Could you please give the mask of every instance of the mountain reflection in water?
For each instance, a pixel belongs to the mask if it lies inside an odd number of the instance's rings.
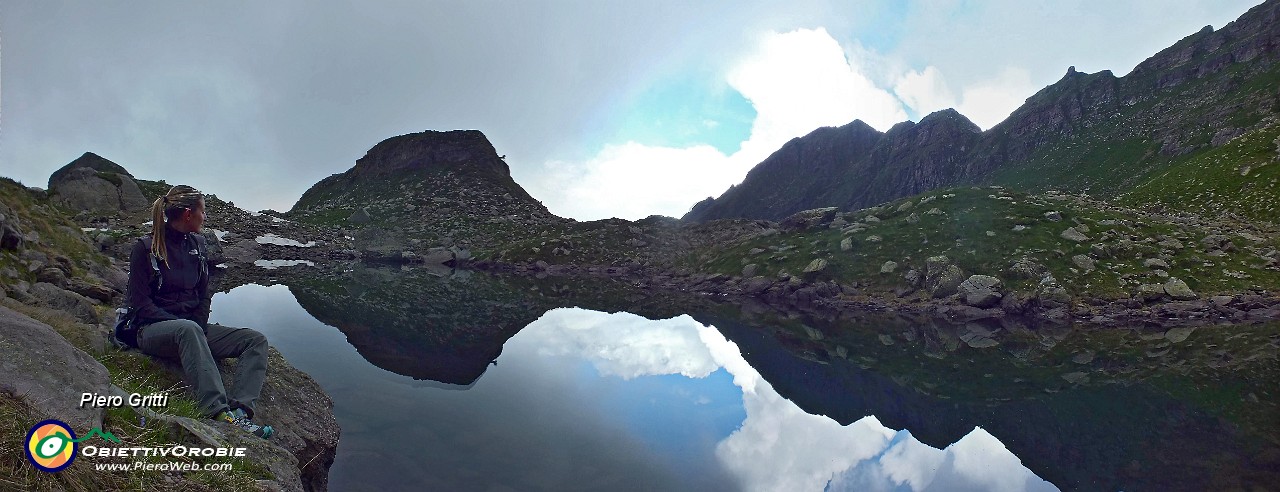
[[[442,276],[369,269],[317,278],[289,278],[289,288],[249,285],[215,297],[214,321],[262,329],[292,363],[313,376],[332,395],[343,435],[331,476],[334,490],[437,488],[747,490],[1020,490],[1052,487],[1037,474],[1066,489],[1159,489],[1270,483],[1276,476],[1274,382],[1275,326],[1233,332],[1207,328],[1174,336],[1126,330],[1083,332],[1066,327],[1030,329],[1016,326],[950,325],[886,318],[831,322],[749,306],[694,302],[608,286],[570,287],[554,280],[504,279],[482,275]],[[638,312],[609,314],[557,306]],[[1209,392],[1205,377],[1223,385]]]

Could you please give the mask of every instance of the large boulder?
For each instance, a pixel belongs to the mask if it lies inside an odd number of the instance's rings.
[[[290,365],[275,348],[270,348],[267,374],[253,420],[264,425],[272,425],[277,431],[268,441],[246,434],[225,423],[179,419],[173,423],[181,426],[209,445],[224,446],[247,446],[252,456],[259,457],[259,462],[275,476],[273,487],[288,490],[327,491],[328,471],[334,461],[340,430],[333,412],[333,401],[310,376]],[[220,365],[221,375],[227,388],[234,384],[236,359],[226,359]],[[183,370],[175,359],[154,359],[168,370],[181,375]]]
[[[81,408],[78,404],[83,393],[107,394],[110,383],[108,370],[91,356],[73,346],[49,326],[8,308],[0,306],[0,352],[5,354],[0,360],[0,391],[21,399],[40,415],[66,422],[77,432],[85,432],[102,426],[103,408]]]
[[[999,304],[1003,296],[1000,291],[1001,281],[995,277],[984,275],[973,275],[960,284],[958,290],[967,305],[986,309]]]
[[[327,490],[328,471],[334,461],[340,434],[340,428],[333,413],[333,401],[310,376],[290,365],[273,347],[269,355],[268,372],[254,420],[271,425],[278,430],[269,443],[283,448],[296,458],[301,480],[305,490],[319,491]],[[234,364],[226,364],[223,368],[223,376],[228,385],[234,384]]]
[[[99,321],[94,303],[84,296],[61,288],[55,285],[43,282],[38,282],[29,289],[37,300],[37,304],[44,307],[67,312],[83,322],[96,325]]]
[[[15,215],[0,203],[0,250],[16,250],[20,249],[25,241],[25,237],[20,227],[20,223]]]
[[[49,190],[56,201],[74,210],[109,211],[135,211],[145,209],[149,203],[134,180],[122,168],[107,161],[119,171],[99,170],[87,165],[82,165],[83,156],[60,170],[50,177]]]
[[[1163,286],[1165,292],[1174,299],[1179,300],[1191,300],[1199,297],[1183,280],[1176,278],[1169,278]]]
[[[838,210],[836,207],[823,208],[801,211],[785,218],[781,221],[780,226],[785,230],[805,230],[819,226],[828,224],[833,221]]]
[[[966,279],[963,271],[957,266],[951,263],[949,258],[944,255],[926,258],[925,287],[935,298],[945,297],[957,293],[959,287]]]

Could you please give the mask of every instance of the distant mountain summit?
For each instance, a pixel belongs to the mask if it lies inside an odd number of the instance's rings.
[[[822,128],[791,141],[750,171],[742,183],[695,205],[683,220],[704,221],[723,218],[780,219],[797,212],[822,207],[860,208],[938,188],[971,184],[995,184],[1033,191],[1055,189],[1088,193],[1115,199],[1183,166],[1194,165],[1197,157],[1242,135],[1263,131],[1277,124],[1280,80],[1280,0],[1271,0],[1254,8],[1220,30],[1207,27],[1165,49],[1138,65],[1128,76],[1117,78],[1109,70],[1087,75],[1071,66],[1060,80],[1031,96],[1004,121],[985,132],[951,108],[928,115],[918,123],[902,122],[882,134],[858,120],[838,128]],[[1224,208],[1247,215],[1257,210],[1250,203],[1223,203]]]
[[[293,219],[318,225],[338,226],[353,231],[358,249],[391,254],[410,251],[424,252],[431,247],[466,246],[480,242],[507,241],[518,237],[535,227],[564,220],[553,215],[511,178],[510,169],[482,132],[474,130],[427,131],[389,138],[374,146],[347,171],[325,178],[306,191],[287,215]]]

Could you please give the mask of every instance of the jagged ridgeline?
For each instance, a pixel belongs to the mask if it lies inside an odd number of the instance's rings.
[[[474,245],[512,241],[523,237],[547,224],[561,221],[511,179],[509,168],[482,132],[473,130],[457,130],[445,132],[428,131],[389,138],[376,145],[348,171],[325,178],[307,190],[288,214],[289,218],[314,225],[334,226],[356,231],[356,238],[376,250],[381,242],[397,242],[404,238],[413,238],[414,245]],[[401,245],[385,244],[383,249],[405,248]]]
[[[919,123],[902,122],[882,134],[859,120],[838,128],[823,128],[793,140],[755,167],[741,184],[695,205],[683,219],[697,221],[725,218],[780,219],[799,211],[830,206],[857,209],[939,188],[974,184],[1001,185],[1032,192],[1055,190],[1089,193],[1109,200],[1134,191],[1134,204],[1150,203],[1199,212],[1231,212],[1237,215],[1276,222],[1280,217],[1280,198],[1280,167],[1276,163],[1280,100],[1280,0],[1260,4],[1218,31],[1207,27],[1144,61],[1125,77],[1116,77],[1109,71],[1087,74],[1070,68],[1062,79],[1033,95],[1004,121],[985,132],[952,109],[925,116]],[[1209,211],[1191,205],[1213,202]],[[1170,196],[1158,196],[1160,191],[1177,192]]]

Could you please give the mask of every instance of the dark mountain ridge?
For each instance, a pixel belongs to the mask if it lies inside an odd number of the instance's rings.
[[[918,123],[902,122],[882,134],[859,121],[837,128],[822,128],[787,143],[721,196],[697,203],[683,219],[690,222],[723,218],[780,219],[803,210],[832,206],[855,209],[942,187],[969,184],[996,184],[1038,191],[1053,189],[1085,191],[1111,199],[1192,156],[1222,145],[1235,137],[1274,125],[1280,100],[1280,54],[1280,0],[1262,3],[1218,31],[1208,26],[1143,61],[1128,75],[1117,78],[1109,71],[1087,74],[1069,68],[1062,79],[1031,96],[1005,120],[984,132],[953,109],[931,113]]]

